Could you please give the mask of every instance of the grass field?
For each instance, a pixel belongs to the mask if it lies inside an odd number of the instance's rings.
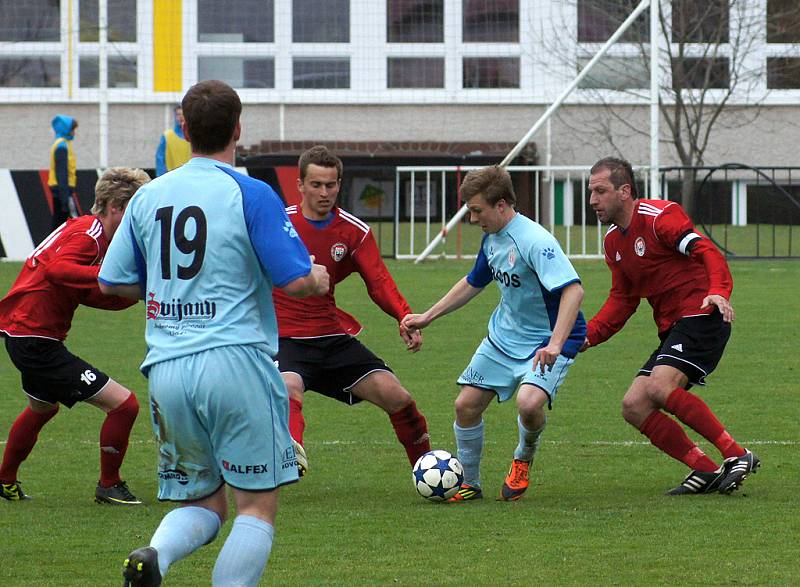
[[[800,485],[797,330],[800,313],[800,261],[733,262],[737,319],[726,356],[701,393],[739,442],[759,453],[765,466],[732,496],[664,497],[663,492],[681,481],[685,467],[658,452],[620,418],[619,402],[632,377],[657,342],[648,306],[644,303],[623,332],[604,345],[580,356],[560,392],[533,469],[532,488],[515,504],[494,501],[516,442],[515,409],[511,402],[491,406],[485,415],[486,435],[482,473],[486,500],[453,506],[428,503],[417,496],[411,484],[410,469],[384,413],[369,404],[350,408],[309,393],[306,402],[309,476],[282,491],[275,545],[263,583],[277,585],[797,585],[800,572],[796,546],[800,530],[797,490]],[[0,583],[12,587],[120,585],[121,561],[130,549],[145,544],[170,505],[156,503],[156,452],[145,408],[137,421],[123,474],[146,507],[127,509],[104,507],[91,501],[99,470],[97,441],[102,414],[88,405],[62,411],[42,432],[38,445],[19,473],[26,490],[36,498],[25,503],[0,502]],[[427,416],[434,447],[455,450],[452,428],[455,380],[482,336],[497,294],[492,287],[466,307],[426,329],[424,350],[414,356],[403,351],[394,323],[370,302],[356,277],[336,288],[340,304],[360,317],[366,328],[362,340],[391,364]],[[146,382],[136,369],[144,351],[142,306],[119,313],[80,309],[67,345],[135,391],[145,406]],[[388,262],[413,308],[423,310],[469,269],[470,263],[436,261],[416,266],[406,262]],[[228,521],[217,541],[171,568],[165,586],[208,586],[214,560],[231,525]],[[0,443],[25,402],[16,372],[4,352],[0,354]],[[585,312],[590,316],[599,308],[610,282],[603,262],[576,262],[586,288]],[[19,264],[0,264],[0,291],[6,291],[19,269]],[[719,454],[703,441],[713,459]]]

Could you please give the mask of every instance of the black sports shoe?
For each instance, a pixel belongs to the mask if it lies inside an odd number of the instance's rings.
[[[162,579],[158,564],[158,554],[155,548],[149,547],[144,547],[132,551],[125,560],[123,566],[123,576],[124,580],[123,587],[157,587],[161,585]]]
[[[740,457],[732,457],[725,460],[723,466],[727,474],[720,482],[719,492],[725,494],[729,494],[739,488],[742,483],[750,473],[756,473],[758,468],[761,466],[760,460],[755,454],[748,450]]]
[[[10,501],[22,501],[31,499],[31,497],[25,494],[22,489],[19,481],[15,481],[9,484],[4,483],[0,483],[0,497]]]
[[[131,493],[124,481],[110,487],[105,488],[98,484],[95,494],[95,501],[98,503],[104,503],[114,505],[140,505],[143,503]]]
[[[723,465],[715,471],[710,472],[692,471],[683,481],[680,485],[667,492],[666,495],[679,495],[702,494],[714,493],[720,488],[721,482],[727,474],[727,468]]]

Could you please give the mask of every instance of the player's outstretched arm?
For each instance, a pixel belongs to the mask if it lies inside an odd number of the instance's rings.
[[[401,326],[411,331],[423,329],[435,320],[440,317],[456,310],[466,304],[483,290],[483,288],[476,288],[469,284],[465,276],[455,284],[443,297],[424,313],[420,314],[409,314],[405,316],[401,322]]]
[[[99,288],[102,293],[106,295],[111,295],[120,296],[137,300],[142,299],[142,290],[138,284],[116,284],[114,285],[100,281],[99,284]]]
[[[401,337],[406,345],[407,350],[413,353],[418,352],[422,346],[422,332],[419,330],[410,330],[403,325],[401,320],[399,327],[399,332]]]

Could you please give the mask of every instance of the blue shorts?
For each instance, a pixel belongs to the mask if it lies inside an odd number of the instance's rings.
[[[276,365],[263,348],[251,345],[221,347],[154,364],[149,373],[150,404],[153,428],[159,447],[159,500],[188,501],[209,497],[224,483],[236,488],[253,491],[269,490],[298,480],[297,462],[288,428],[288,394]]]
[[[500,402],[510,399],[521,384],[530,384],[540,388],[548,395],[548,408],[552,405],[558,389],[565,379],[569,367],[575,360],[559,355],[552,369],[542,374],[540,369],[532,370],[533,359],[514,359],[501,352],[485,338],[478,347],[469,364],[456,382],[460,385],[467,385],[495,391]]]

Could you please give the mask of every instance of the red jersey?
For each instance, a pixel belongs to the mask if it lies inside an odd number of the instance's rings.
[[[733,285],[732,277],[724,257],[710,240],[697,233],[689,218],[678,203],[662,200],[637,200],[630,225],[624,230],[613,224],[609,229],[604,240],[605,260],[612,273],[612,284],[609,296],[602,308],[587,325],[587,337],[591,345],[599,344],[620,330],[636,309],[641,298],[646,298],[652,307],[654,318],[660,333],[669,329],[682,317],[712,313],[716,307],[701,308],[703,300],[708,295],[717,294],[729,299]]]
[[[135,304],[135,300],[114,296],[106,296],[100,292],[97,281],[99,268],[109,244],[100,221],[96,216],[87,215],[68,220],[43,240],[29,256],[11,289],[0,302],[0,330],[10,336],[34,336],[64,340],[70,328],[72,319],[79,304],[105,309],[116,310],[123,309]]]
[[[321,229],[304,218],[299,206],[295,205],[286,209],[288,215],[310,254],[315,256],[315,263],[325,265],[330,276],[330,288],[326,295],[303,298],[291,297],[276,287],[273,292],[280,337],[310,338],[338,334],[356,335],[362,329],[357,319],[337,307],[335,299],[335,285],[354,272],[358,272],[364,281],[370,298],[385,312],[399,321],[410,312],[410,307],[398,289],[383,261],[372,232],[368,225],[353,215],[337,207],[332,210],[333,219]]]

